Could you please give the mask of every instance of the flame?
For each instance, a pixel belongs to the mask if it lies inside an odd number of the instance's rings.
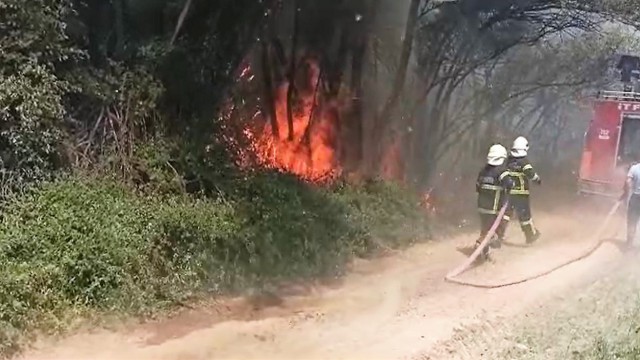
[[[281,84],[274,93],[276,118],[278,129],[278,137],[274,136],[272,126],[267,117],[261,112],[256,115],[254,125],[244,130],[244,134],[250,141],[252,151],[262,166],[294,174],[306,180],[317,181],[333,178],[341,173],[338,161],[336,148],[337,138],[337,112],[336,105],[329,103],[319,103],[318,84],[320,77],[319,65],[312,61],[308,61],[308,77],[303,85],[298,86],[295,102],[292,107],[293,123],[291,138],[289,138],[289,129],[287,107],[287,101],[288,83]],[[255,121],[267,125],[260,127],[255,125]]]
[[[420,207],[424,209],[427,213],[432,214],[436,214],[437,210],[435,205],[435,201],[433,195],[433,189],[429,189],[429,190],[423,193],[420,200]]]

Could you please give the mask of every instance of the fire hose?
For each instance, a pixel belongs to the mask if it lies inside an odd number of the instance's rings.
[[[467,271],[489,244],[506,212],[508,206],[508,202],[503,205],[498,214],[492,226],[479,245],[471,255],[459,266],[450,272],[445,277],[445,281],[461,285],[486,289],[506,287],[534,280],[550,274],[564,267],[582,260],[593,254],[605,241],[601,236],[607,227],[611,219],[622,203],[622,201],[617,201],[603,220],[594,235],[594,244],[583,253],[571,259],[544,271],[515,280],[502,283],[480,283],[458,279],[457,277]]]

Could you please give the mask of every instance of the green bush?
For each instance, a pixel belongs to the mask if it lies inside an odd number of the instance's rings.
[[[0,158],[3,171],[2,183],[5,190],[15,190],[23,185],[50,179],[59,162],[58,146],[61,140],[61,133],[60,129],[64,112],[61,99],[62,85],[56,78],[42,66],[25,64],[18,74],[7,76],[0,73],[0,105],[0,137]]]
[[[410,244],[417,239],[423,239],[430,236],[426,213],[420,209],[418,198],[409,191],[394,183],[377,181],[369,182],[363,186],[357,186],[345,184],[335,188],[332,196],[349,206],[349,223],[358,225],[356,227],[362,231],[360,238],[366,239],[375,243],[364,247],[369,249],[382,242],[392,247]]]
[[[236,188],[231,196],[238,204],[238,211],[243,221],[242,230],[238,235],[240,241],[253,244],[249,250],[251,269],[258,279],[299,276],[329,275],[339,270],[350,254],[351,246],[359,233],[357,224],[349,224],[349,209],[347,205],[331,198],[326,190],[314,188],[289,175],[265,173],[256,175]]]
[[[63,101],[68,86],[59,76],[62,65],[78,60],[81,56],[80,52],[70,44],[65,33],[65,24],[62,19],[72,11],[70,2],[57,0],[44,3],[36,0],[8,0],[0,2],[0,25],[3,34],[0,55],[0,148],[2,196],[6,197],[8,192],[20,189],[35,182],[51,179],[53,172],[60,167],[60,159],[59,148],[62,142],[63,122],[66,112]]]
[[[414,241],[418,233],[406,231],[410,226],[424,223],[417,207],[398,189],[376,183],[366,188],[346,187],[332,190],[314,188],[292,177],[280,174],[265,173],[255,175],[237,183],[233,191],[222,195],[219,200],[181,195],[143,196],[107,180],[69,179],[51,183],[11,201],[6,206],[0,228],[0,344],[2,353],[12,351],[22,335],[36,329],[56,329],[70,313],[105,312],[119,314],[148,315],[198,296],[209,294],[235,293],[289,279],[338,274],[353,254],[365,254],[383,242],[391,247]]]

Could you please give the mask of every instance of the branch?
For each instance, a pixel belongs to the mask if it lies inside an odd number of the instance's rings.
[[[264,105],[269,122],[271,125],[272,134],[274,138],[279,139],[279,127],[275,105],[275,98],[273,94],[274,91],[269,48],[269,41],[265,35],[262,40],[261,65],[262,69],[264,92]]]
[[[435,159],[438,159],[445,154],[447,150],[451,148],[455,143],[459,141],[460,138],[473,128],[473,122],[468,122],[462,125],[465,126],[460,126],[459,131],[455,134],[459,136],[449,137],[449,139],[446,139],[436,146]]]
[[[405,28],[404,39],[398,67],[396,72],[395,79],[390,95],[385,104],[382,111],[377,117],[376,125],[380,124],[381,121],[388,118],[397,104],[401,93],[404,87],[408,65],[413,46],[416,25],[418,20],[417,15],[418,7],[420,4],[420,0],[412,0],[410,5],[407,19],[407,23]]]
[[[288,138],[288,141],[293,141],[293,108],[292,104],[293,98],[293,94],[295,90],[296,57],[298,41],[300,10],[298,7],[298,1],[294,0],[294,22],[292,42],[290,61],[290,66],[288,76],[287,103]]]
[[[192,2],[192,0],[187,0],[182,10],[175,28],[169,45],[172,47],[178,34],[182,26],[191,6]]]

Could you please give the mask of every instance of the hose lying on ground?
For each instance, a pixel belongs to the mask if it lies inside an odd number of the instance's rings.
[[[502,207],[494,223],[481,243],[476,249],[471,256],[466,259],[465,262],[445,276],[445,281],[461,285],[487,289],[492,288],[498,288],[510,286],[530,281],[550,274],[562,268],[586,258],[592,254],[606,241],[602,239],[602,235],[614,214],[616,213],[622,202],[617,201],[602,222],[600,226],[594,235],[594,245],[580,255],[562,263],[552,268],[517,280],[501,283],[490,284],[486,283],[479,283],[455,279],[470,268],[473,263],[489,243],[502,219],[508,205],[507,203]]]

